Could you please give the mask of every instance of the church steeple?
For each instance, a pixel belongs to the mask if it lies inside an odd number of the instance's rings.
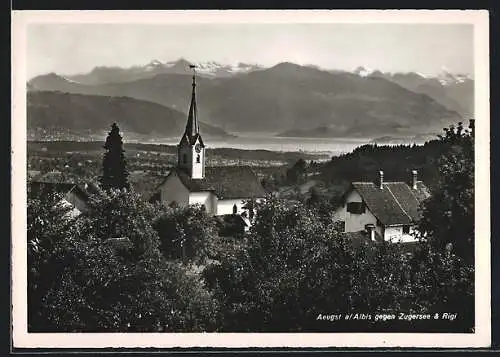
[[[193,70],[192,85],[192,89],[191,100],[185,132],[191,142],[196,135],[199,134],[199,130],[198,117],[196,99],[196,74],[194,65],[189,65]]]
[[[205,168],[205,147],[199,131],[199,127],[196,98],[196,74],[194,65],[190,65],[190,68],[193,69],[191,101],[185,131],[182,136],[178,148],[178,167],[185,171],[194,179],[200,179],[204,178]]]

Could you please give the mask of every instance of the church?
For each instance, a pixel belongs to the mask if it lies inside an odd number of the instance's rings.
[[[200,132],[199,125],[196,98],[196,77],[194,72],[192,79],[192,89],[191,100],[185,130],[177,147],[177,166],[171,170],[164,180],[158,185],[151,200],[160,201],[168,205],[173,204],[183,207],[196,204],[203,205],[209,214],[217,216],[239,216],[243,221],[247,230],[256,212],[247,202],[252,201],[259,202],[265,198],[266,193],[255,173],[248,167],[233,166],[211,167],[206,167],[206,148]]]

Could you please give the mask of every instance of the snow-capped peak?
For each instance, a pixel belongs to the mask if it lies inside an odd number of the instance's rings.
[[[370,68],[362,66],[358,66],[353,72],[353,73],[358,75],[362,77],[366,77],[372,74],[375,71]]]
[[[443,66],[441,67],[441,71],[438,75],[437,78],[442,85],[448,85],[453,84],[462,83],[469,80],[472,80],[472,77],[470,75],[466,74],[458,73],[460,74],[453,74],[447,67]]]
[[[236,74],[241,73],[245,73],[257,69],[261,69],[262,67],[258,65],[254,64],[242,63],[241,62],[230,64],[226,64],[214,61],[201,61],[197,62],[191,61],[187,61],[182,59],[177,61],[172,62],[168,62],[164,65],[167,67],[173,66],[181,61],[187,62],[196,66],[196,71],[200,74],[207,76],[224,76]]]
[[[429,76],[420,72],[413,72],[420,77],[425,78],[430,78]]]
[[[147,65],[144,66],[144,69],[147,71],[151,71],[156,69],[156,68],[164,66],[164,63],[160,61],[155,59],[155,60],[150,61]]]
[[[66,82],[71,83],[78,84],[80,83],[76,81],[60,75],[59,77],[60,77],[66,81]]]

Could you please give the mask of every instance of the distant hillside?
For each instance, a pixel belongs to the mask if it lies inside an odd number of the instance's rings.
[[[279,133],[274,136],[279,137],[289,137],[294,138],[294,137],[298,138],[302,137],[311,138],[330,138],[341,137],[345,136],[345,131],[341,130],[337,131],[334,126],[318,126],[318,127],[311,129],[302,130],[296,129],[289,130]]]
[[[464,118],[472,118],[474,115],[474,80],[467,76],[463,75],[454,75],[445,71],[438,76],[434,77],[427,77],[414,72],[404,73],[383,73],[379,71],[375,71],[368,76],[383,78],[392,81],[413,92],[425,94],[429,96],[448,108],[457,112]]]
[[[438,131],[449,124],[462,119],[457,112],[450,110],[427,95],[413,92],[385,78],[365,77],[346,72],[330,72],[291,63],[282,63],[270,68],[224,78],[198,78],[199,115],[205,122],[231,132],[265,132],[280,133],[297,130],[314,130],[319,127],[329,127],[336,136],[356,135],[365,136],[399,135]],[[185,112],[189,101],[191,81],[189,76],[180,74],[160,74],[153,77],[128,82],[86,85],[58,76],[51,75],[35,77],[29,84],[32,90],[50,89],[67,92],[109,96],[125,96],[155,102]]]
[[[156,137],[179,137],[184,129],[186,121],[186,115],[182,112],[153,103],[125,97],[117,97],[95,96],[43,91],[28,92],[27,103],[27,123],[28,131],[44,130],[50,133],[53,130],[66,130],[73,133],[89,134],[107,132],[113,122],[118,123],[122,131]],[[227,137],[227,133],[221,129],[200,122],[200,129],[204,135],[210,136]]]

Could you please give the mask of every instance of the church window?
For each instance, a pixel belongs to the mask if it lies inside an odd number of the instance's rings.
[[[235,203],[233,206],[233,214],[237,214],[237,207]]]
[[[183,154],[183,163],[186,164],[187,162],[187,155],[185,154]]]
[[[196,162],[199,163],[200,163],[200,155],[198,154],[196,158]]]

